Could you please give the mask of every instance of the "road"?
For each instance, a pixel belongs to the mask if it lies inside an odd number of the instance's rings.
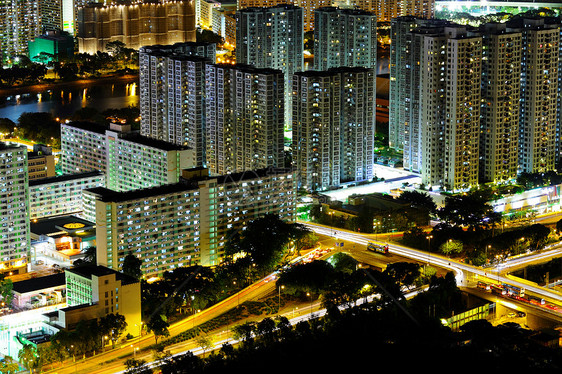
[[[470,281],[474,281],[480,277],[489,277],[495,279],[499,283],[506,283],[521,287],[540,296],[544,299],[562,306],[562,294],[545,288],[536,286],[534,283],[521,281],[513,277],[504,275],[505,270],[512,266],[520,265],[526,260],[520,259],[514,259],[495,269],[491,268],[485,269],[467,264],[439,255],[403,246],[389,242],[389,252],[400,256],[446,269],[454,272],[458,287],[467,286]],[[373,234],[362,234],[334,228],[309,223],[301,222],[316,233],[329,236],[362,245],[367,245],[369,241],[374,241],[376,236]],[[537,259],[543,260],[549,256],[558,255],[561,249],[557,246],[552,248],[551,252],[529,256],[526,261],[537,261]]]
[[[320,248],[333,247],[336,242],[345,242],[344,247],[337,247],[339,251],[348,252],[359,261],[382,268],[396,259],[391,256],[396,255],[410,260],[427,264],[454,272],[459,287],[474,287],[479,279],[495,280],[499,283],[506,283],[525,288],[528,292],[539,296],[550,302],[562,305],[562,297],[560,293],[537,286],[529,282],[524,282],[504,274],[505,270],[515,266],[520,266],[527,261],[537,261],[559,253],[560,246],[554,247],[545,252],[523,258],[507,261],[502,267],[494,269],[484,269],[469,265],[438,255],[403,246],[389,242],[390,257],[365,251],[365,246],[371,241],[385,242],[386,235],[362,234],[334,228],[302,222],[317,234],[324,236],[320,244]],[[155,342],[153,334],[147,334],[116,349],[110,350],[74,364],[67,362],[64,367],[52,369],[45,372],[62,374],[79,373],[117,373],[125,370],[124,361],[134,356],[149,362],[154,360],[152,350],[146,348]],[[275,274],[271,274],[258,282],[242,290],[237,294],[199,313],[171,325],[169,329],[170,336],[174,336],[197,325],[201,324],[224,313],[228,310],[248,300],[258,300],[260,296],[275,292]],[[294,322],[294,318],[309,318],[309,314],[313,312],[318,313],[320,306],[317,302],[296,310],[287,310],[282,313]],[[172,354],[180,354],[189,351],[195,352],[198,348],[193,340],[189,340],[165,348]],[[211,338],[216,343],[230,339],[228,331],[220,331]]]

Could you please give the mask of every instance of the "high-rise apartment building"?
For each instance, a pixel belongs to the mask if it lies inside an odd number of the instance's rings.
[[[516,178],[518,169],[519,113],[520,101],[520,84],[522,53],[522,34],[518,32],[508,31],[505,24],[488,24],[482,26],[481,31],[483,38],[482,76],[481,139],[480,160],[480,180],[484,182],[507,182]]]
[[[109,128],[86,122],[72,122],[61,126],[62,170],[64,174],[71,174],[92,171],[100,171],[105,173],[107,187],[119,191],[126,191],[178,182],[182,169],[192,167],[194,163],[193,153],[189,148],[145,137],[120,126],[113,126]]]
[[[206,164],[211,174],[218,175],[270,167],[282,167],[284,163],[284,83],[283,74],[280,70],[260,69],[245,65],[207,64],[205,77],[206,87],[205,97],[206,107]]]
[[[28,42],[50,30],[60,29],[62,26],[62,20],[61,15],[62,9],[61,0],[2,0],[0,3],[0,51],[2,59],[5,60],[10,57],[27,54],[28,46]]]
[[[114,41],[121,41],[129,48],[138,49],[142,46],[160,44],[166,45],[180,42],[195,41],[196,37],[195,24],[195,10],[194,1],[188,0],[154,0],[156,1],[105,5],[97,3],[90,3],[78,9],[76,34],[79,52],[92,54],[106,50],[106,43]]]
[[[216,54],[216,45],[212,43],[179,43],[171,46],[156,45],[141,48],[139,52],[140,82],[141,134],[147,137],[189,147],[194,151],[195,165],[201,166],[205,165],[205,101],[205,63],[214,63]]]
[[[422,69],[420,89],[423,95],[420,105],[422,148],[422,181],[427,185],[433,186],[437,185],[448,190],[464,189],[478,184],[480,113],[480,93],[482,46],[482,37],[470,35],[464,26],[450,26],[443,29],[441,33],[424,35],[423,56],[421,60]]]
[[[421,172],[422,164],[422,140],[420,111],[422,98],[424,94],[420,87],[422,70],[421,59],[423,55],[424,35],[438,33],[451,22],[442,20],[427,20],[412,16],[393,18],[391,25],[390,75],[389,90],[389,99],[391,104],[389,110],[389,147],[403,152],[403,165],[406,170],[417,172]]]
[[[393,42],[390,63],[390,96],[391,102],[389,130],[389,142],[391,147],[404,150],[404,169],[421,172],[423,184],[456,190],[470,187],[478,183],[480,120],[480,92],[482,53],[482,37],[469,32],[466,27],[451,24],[445,21],[419,20],[414,17],[403,17],[393,21],[391,29]]]
[[[98,263],[116,270],[121,269],[125,255],[132,253],[143,260],[141,268],[145,277],[153,275],[160,275],[165,271],[184,266],[199,264],[205,266],[218,265],[222,258],[222,252],[228,232],[233,229],[240,229],[252,220],[269,213],[278,215],[284,220],[295,221],[295,200],[293,175],[291,170],[263,169],[214,177],[209,177],[207,169],[200,168],[184,171],[184,178],[179,183],[128,192],[117,192],[102,187],[84,191],[95,212],[97,252]]]
[[[291,86],[292,73],[303,70],[304,65],[303,50],[303,9],[292,5],[284,4],[267,8],[247,8],[238,10],[236,15],[237,23],[236,50],[236,61],[240,64],[252,65],[258,68],[264,68],[279,69],[283,71],[285,78],[285,125],[290,128],[291,102],[292,93]]]
[[[374,117],[375,104],[374,73],[372,69],[356,67],[344,67],[321,71],[309,71],[296,73],[293,82],[293,89],[295,93],[293,107],[293,158],[297,175],[297,187],[312,191],[323,190],[351,182],[367,181],[373,179],[373,154],[375,122]]]
[[[332,6],[332,0],[237,0],[237,9],[252,8],[267,8],[285,4],[290,4],[299,7],[303,9],[303,28],[305,32],[314,30],[315,16],[314,12],[317,8]]]
[[[559,91],[560,37],[560,24],[545,24],[544,19],[522,19],[515,23],[510,23],[509,27],[522,33],[522,62],[520,84],[522,88],[520,95],[521,99],[519,129],[519,164],[520,172],[544,172],[554,170],[556,157],[556,126],[559,113],[557,107]]]
[[[377,42],[376,15],[372,13],[358,9],[342,9],[334,7],[323,7],[315,10],[314,45],[314,69],[321,71],[336,67],[346,66],[376,68],[377,58]]]
[[[28,253],[30,249],[29,204],[29,197],[27,163],[27,147],[8,144],[0,142],[0,202],[0,257],[0,274],[26,272]]]

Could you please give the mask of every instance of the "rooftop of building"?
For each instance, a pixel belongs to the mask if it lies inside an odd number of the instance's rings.
[[[372,70],[374,69],[360,66],[353,67],[345,66],[337,67],[322,71],[320,70],[310,70],[295,72],[294,74],[299,76],[310,77],[319,77],[335,75],[339,73],[362,72],[374,71]]]
[[[73,40],[72,36],[67,32],[62,31],[58,30],[49,30],[44,34],[36,37],[35,39],[41,39],[53,41],[62,41],[64,42]]]
[[[30,187],[55,183],[61,183],[74,180],[79,180],[87,178],[99,177],[103,177],[104,173],[97,171],[92,171],[90,172],[79,173],[73,174],[66,174],[50,177],[38,179],[34,179],[29,181],[29,185]]]
[[[12,143],[0,142],[0,150],[8,150],[21,149],[25,149],[27,152],[27,147],[26,147],[23,145],[16,144]]]
[[[332,6],[327,6],[325,7],[316,8],[314,12],[337,12],[352,15],[356,15],[375,16],[375,14],[371,12],[358,8],[343,8]]]
[[[84,265],[66,269],[65,272],[68,272],[90,279],[95,276],[100,277],[115,274],[116,280],[120,280],[123,285],[135,283],[138,283],[139,281],[133,277],[128,275],[106,267],[99,265]]]
[[[267,10],[280,9],[292,10],[293,9],[302,9],[302,8],[292,4],[276,4],[278,5],[274,5],[267,7],[249,7],[243,8],[238,10],[238,12],[243,13],[249,13],[262,12]]]
[[[65,286],[65,273],[55,273],[55,274],[39,277],[29,279],[13,283],[13,291],[20,294],[26,294],[24,293],[34,292],[46,289]]]
[[[225,63],[221,63],[217,64],[210,64],[220,68],[229,69],[233,69],[248,73],[259,74],[283,74],[282,70],[270,68],[259,68],[252,65],[242,64],[238,63],[233,65]]]
[[[208,172],[204,175],[200,172],[206,169],[203,168],[187,169],[187,171],[197,171],[195,178],[187,179],[183,178],[177,183],[136,190],[119,192],[103,187],[98,187],[85,190],[96,195],[98,199],[104,202],[114,202],[116,203],[141,199],[157,196],[183,192],[198,189],[198,181],[205,180],[215,179],[217,184],[236,183],[269,176],[287,174],[292,172],[292,169],[280,168],[266,168],[241,172],[218,176],[209,176]]]
[[[51,217],[40,219],[30,221],[30,232],[35,235],[55,236],[60,234],[61,232],[70,233],[77,230],[84,230],[82,231],[92,230],[95,226],[95,224],[91,222],[75,216],[69,215],[70,216]]]
[[[93,122],[85,121],[73,121],[62,126],[70,127],[105,135],[107,131],[116,131],[121,139],[149,147],[166,151],[181,150],[187,150],[189,147],[179,145],[143,136],[137,131],[120,131],[111,129],[109,125],[101,125]]]

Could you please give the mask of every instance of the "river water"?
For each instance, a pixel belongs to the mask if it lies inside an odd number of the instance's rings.
[[[54,117],[65,118],[69,118],[76,110],[86,107],[92,107],[101,112],[107,109],[114,108],[121,108],[138,105],[139,99],[138,85],[135,81],[131,83],[121,82],[115,83],[92,84],[78,85],[71,87],[57,88],[38,93],[22,93],[22,94],[0,97],[0,118],[7,118],[16,122],[21,114],[25,112],[48,112],[52,113]]]

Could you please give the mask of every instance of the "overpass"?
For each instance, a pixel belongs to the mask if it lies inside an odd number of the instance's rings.
[[[505,274],[505,270],[513,264],[520,266],[523,260],[513,260],[512,264],[508,262],[495,268],[482,268],[460,262],[446,257],[393,243],[388,243],[390,254],[393,254],[452,271],[460,288],[471,289],[477,288],[479,282],[490,285],[494,284],[499,286],[506,285],[511,293],[515,290],[523,290],[524,298],[519,295],[499,294],[495,294],[495,299],[501,298],[504,303],[511,303],[510,306],[518,305],[537,312],[544,316],[562,323],[562,293],[539,286],[532,282],[524,280]],[[316,233],[327,236],[331,236],[338,240],[343,240],[366,246],[370,242],[376,241],[382,234],[362,234],[327,226],[318,225],[305,222],[300,222]],[[560,246],[555,246],[545,253],[540,253],[530,257],[530,260],[541,260],[560,253]]]

